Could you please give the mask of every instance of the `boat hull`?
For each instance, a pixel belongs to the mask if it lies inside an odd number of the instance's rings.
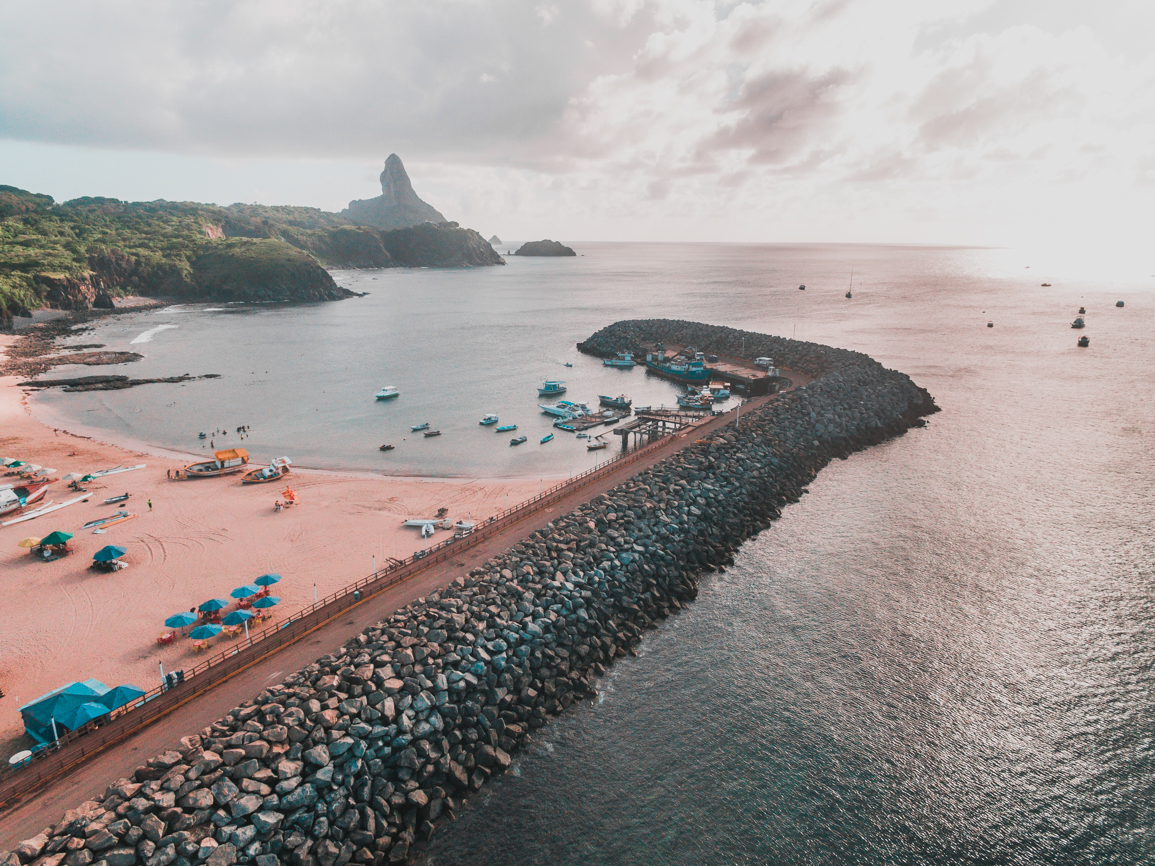
[[[667,365],[660,364],[647,360],[645,365],[648,372],[658,376],[679,382],[690,383],[703,383],[708,381],[711,373],[707,368],[697,369],[685,369],[679,366]]]
[[[48,481],[42,484],[23,487],[13,488],[11,492],[19,498],[13,500],[5,501],[0,507],[0,516],[12,514],[17,512],[44,499],[48,489]],[[27,491],[23,496],[17,491],[21,490]]]
[[[254,484],[267,483],[279,480],[289,474],[288,468],[284,468],[275,473],[262,478],[260,474],[265,470],[261,469],[251,471],[242,476],[241,481],[242,484]]]
[[[235,467],[211,468],[205,468],[203,464],[195,464],[185,468],[185,474],[190,478],[206,478],[230,475],[246,471],[249,469],[246,463]]]

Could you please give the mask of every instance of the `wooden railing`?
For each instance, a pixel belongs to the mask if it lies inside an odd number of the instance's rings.
[[[184,681],[172,686],[159,686],[109,715],[66,733],[19,765],[6,767],[0,773],[0,810],[8,808],[48,782],[130,736],[212,688],[316,630],[353,607],[427,569],[460,554],[551,504],[619,469],[669,446],[676,437],[666,436],[600,464],[550,488],[478,525],[469,536],[451,538],[346,586],[286,618],[257,632],[252,630],[242,645],[235,645],[208,658],[184,672]]]

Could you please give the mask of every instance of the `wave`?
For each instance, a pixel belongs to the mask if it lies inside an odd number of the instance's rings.
[[[168,324],[163,324],[150,329],[140,334],[130,342],[130,345],[140,344],[150,342],[156,334],[165,330],[172,329],[179,327],[178,325]]]

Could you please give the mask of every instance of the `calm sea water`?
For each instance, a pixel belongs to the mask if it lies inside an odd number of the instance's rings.
[[[504,270],[340,274],[341,283],[374,292],[369,298],[312,308],[149,314],[100,326],[97,340],[118,346],[161,324],[179,325],[136,345],[149,356],[132,373],[225,372],[226,380],[95,395],[55,395],[39,398],[94,425],[185,448],[198,428],[251,423],[254,449],[306,455],[318,465],[371,466],[376,440],[440,410],[443,452],[404,457],[407,470],[492,474],[564,471],[573,448],[491,446],[475,421],[487,410],[533,424],[536,381],[564,374],[583,400],[605,389],[659,402],[664,383],[600,369],[571,346],[609,320],[661,314],[741,326],[862,350],[930,389],[943,409],[924,429],[830,465],[774,527],[745,545],[731,569],[709,580],[692,608],[646,636],[640,657],[618,663],[600,685],[602,697],[545,728],[510,773],[476,797],[427,852],[430,864],[980,864],[1155,863],[1155,535],[1151,527],[1155,432],[1151,280],[1089,281],[1007,251],[916,248],[588,245],[578,260],[514,260]],[[380,408],[365,399],[382,384],[397,384],[405,402]],[[1080,350],[1068,324],[1085,304],[1091,348]],[[842,297],[854,268],[854,299]]]

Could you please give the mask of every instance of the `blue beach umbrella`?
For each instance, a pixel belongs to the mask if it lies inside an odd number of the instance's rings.
[[[197,617],[193,614],[188,612],[182,612],[165,620],[165,626],[171,628],[182,628],[192,624],[197,621]]]
[[[113,688],[99,698],[98,702],[111,710],[121,707],[143,696],[145,692],[136,686],[125,684]]]
[[[255,585],[265,587],[270,586],[278,582],[282,579],[281,575],[273,573],[260,576],[254,581]]]
[[[243,610],[232,611],[222,619],[222,625],[242,625],[254,615],[251,612]]]
[[[244,585],[233,590],[230,594],[232,598],[237,599],[247,598],[247,597],[258,594],[260,590],[257,586],[250,584],[248,585]]]
[[[222,630],[221,626],[213,624],[206,624],[198,627],[190,632],[189,637],[195,640],[205,640],[213,637],[219,634]]]
[[[101,703],[95,702],[90,702],[79,705],[71,716],[62,721],[68,727],[73,730],[92,720],[108,714],[110,709]]]
[[[98,551],[93,558],[95,562],[106,562],[114,560],[126,554],[127,550],[123,547],[115,545],[108,545]]]
[[[220,610],[228,606],[229,602],[225,600],[216,598],[207,601],[198,607],[198,610],[205,612],[210,612]]]
[[[276,605],[281,601],[281,597],[270,596],[262,598],[253,603],[253,608],[270,608]]]

